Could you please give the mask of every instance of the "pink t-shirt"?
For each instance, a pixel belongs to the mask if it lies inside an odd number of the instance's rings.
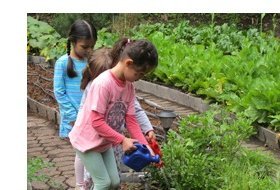
[[[102,137],[93,126],[92,122],[94,118],[91,117],[95,114],[91,114],[95,111],[104,116],[105,121],[111,128],[120,133],[121,131],[121,127],[124,125],[127,114],[130,115],[135,115],[134,104],[134,100],[135,96],[134,87],[132,83],[127,81],[125,82],[119,80],[112,74],[111,70],[107,70],[99,75],[92,83],[90,87],[86,98],[83,105],[79,111],[75,124],[69,135],[70,140],[73,147],[83,152],[90,149],[101,152],[111,147],[113,143],[106,138]],[[116,138],[120,139],[123,135],[117,133]],[[139,124],[138,126],[140,131]]]

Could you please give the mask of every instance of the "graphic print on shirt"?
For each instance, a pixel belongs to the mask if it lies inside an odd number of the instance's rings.
[[[106,120],[108,125],[112,128],[118,132],[121,132],[121,129],[125,122],[125,117],[127,110],[127,109],[123,101],[119,100],[112,104],[114,105],[109,109]]]

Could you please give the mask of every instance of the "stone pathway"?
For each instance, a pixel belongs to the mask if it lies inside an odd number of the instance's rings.
[[[46,182],[32,182],[32,186],[34,190],[70,189],[74,189],[75,185],[74,170],[74,162],[75,154],[73,149],[69,142],[60,139],[58,135],[57,126],[52,122],[46,120],[33,113],[28,112],[27,127],[27,152],[28,158],[36,157],[40,157],[44,160],[50,162],[55,165],[42,171],[45,175],[49,176],[49,180]],[[138,91],[137,92],[138,99],[144,100],[149,103],[153,105],[159,109],[173,109],[178,115],[185,116],[189,114],[195,114],[196,112],[188,107],[182,106],[173,102],[168,101],[149,94]],[[264,144],[257,139],[253,138],[246,142],[242,144],[248,148],[255,149],[259,149],[271,153],[279,159],[280,159],[280,155],[279,151],[274,151],[267,148],[262,145]]]
[[[75,154],[73,149],[69,142],[60,139],[57,132],[55,125],[51,122],[32,113],[28,112],[27,127],[27,152],[28,158],[37,157],[41,157],[45,161],[51,162],[55,166],[41,171],[51,179],[46,182],[33,182],[32,185],[33,189],[43,190],[52,189],[74,189],[75,185],[74,170],[74,160]]]

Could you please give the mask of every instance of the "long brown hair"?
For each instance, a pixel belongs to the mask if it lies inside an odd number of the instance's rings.
[[[111,48],[101,48],[96,50],[89,56],[88,63],[86,67],[83,71],[81,84],[80,87],[83,91],[85,89],[88,83],[92,80],[93,80],[100,74],[106,70],[112,68],[112,58],[110,52],[111,54]]]
[[[94,46],[97,40],[97,32],[94,26],[92,26],[87,22],[84,20],[76,20],[71,26],[68,36],[67,45],[68,62],[67,67],[67,75],[71,78],[73,78],[77,76],[77,74],[75,70],[74,71],[74,66],[72,58],[70,56],[71,47],[71,43],[75,43],[80,39],[88,39],[93,40],[93,44]]]

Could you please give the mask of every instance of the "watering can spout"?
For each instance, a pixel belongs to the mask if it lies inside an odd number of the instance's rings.
[[[160,162],[160,158],[159,155],[154,155],[156,156],[151,156],[151,162],[159,163]]]

